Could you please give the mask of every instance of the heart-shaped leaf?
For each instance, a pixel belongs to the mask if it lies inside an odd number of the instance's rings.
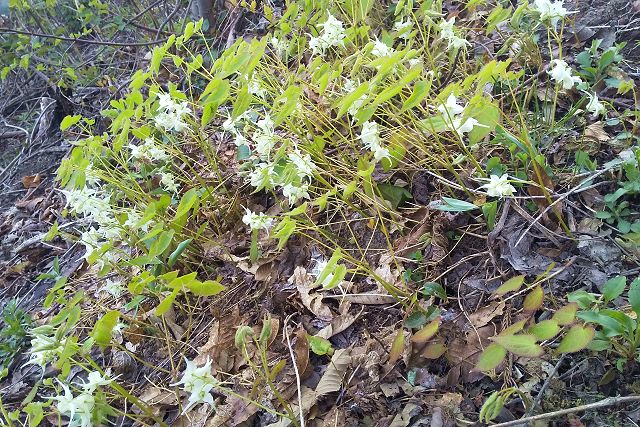
[[[509,351],[517,355],[527,357],[537,357],[543,354],[543,350],[541,346],[536,343],[536,338],[534,335],[524,334],[518,335],[509,335],[505,336],[499,335],[491,339]]]
[[[568,325],[574,322],[578,308],[578,304],[574,302],[566,305],[557,310],[551,318],[556,321],[558,325],[563,326]]]
[[[480,371],[485,372],[495,369],[504,359],[506,355],[506,349],[503,347],[495,343],[493,343],[487,346],[480,356],[477,364],[476,369]]]
[[[544,297],[544,292],[541,286],[538,285],[532,290],[530,292],[525,298],[523,303],[523,307],[524,311],[533,312],[537,310],[542,306]]]
[[[556,350],[561,353],[571,353],[579,351],[587,347],[595,335],[595,329],[589,326],[574,325],[565,335]]]
[[[528,331],[534,335],[540,340],[547,340],[552,338],[557,335],[560,330],[560,327],[556,321],[552,319],[548,319],[540,322],[532,326]]]
[[[511,292],[519,290],[524,282],[525,276],[523,275],[519,275],[509,279],[500,286],[494,293],[495,295],[500,296],[505,294]]]

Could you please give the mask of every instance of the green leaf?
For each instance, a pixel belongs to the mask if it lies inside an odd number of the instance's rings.
[[[381,196],[386,200],[390,202],[393,208],[396,209],[402,204],[407,201],[413,198],[412,194],[407,190],[405,188],[389,184],[377,184],[377,187],[380,192]]]
[[[310,350],[314,353],[320,356],[327,355],[333,355],[334,350],[330,341],[324,338],[316,336],[306,335],[310,346]]]
[[[149,249],[149,257],[154,257],[159,255],[163,253],[170,245],[174,235],[176,231],[172,230],[167,230],[169,231],[164,231],[160,233],[158,237],[154,240]]]
[[[423,311],[416,311],[407,317],[404,323],[404,326],[411,329],[415,329],[422,328],[426,324],[427,318]]]
[[[324,286],[324,290],[329,290],[334,288],[341,284],[347,272],[346,266],[344,264],[340,264],[334,269],[333,276],[330,282]]]
[[[556,321],[552,319],[547,319],[549,320],[544,320],[530,327],[528,331],[537,337],[541,341],[550,339],[557,335],[560,331],[560,327]]]
[[[443,204],[438,204],[433,207],[438,210],[452,212],[464,212],[473,210],[478,209],[478,206],[468,202],[450,198],[446,197],[442,197]]]
[[[495,343],[493,343],[486,347],[480,356],[476,368],[478,370],[484,372],[490,371],[496,368],[505,358],[507,352],[505,348]]]
[[[559,309],[553,314],[552,319],[556,321],[560,326],[565,326],[570,324],[574,322],[578,308],[578,304],[574,302],[570,303]]]
[[[171,307],[181,289],[176,286],[168,296],[163,299],[155,309],[155,313],[157,316],[161,316],[167,312]]]
[[[438,359],[440,357],[446,352],[447,348],[444,344],[437,342],[427,344],[420,354],[424,358],[432,360]]]
[[[429,93],[431,86],[431,81],[426,81],[422,80],[415,83],[412,94],[410,96],[404,103],[401,110],[401,113],[410,109],[411,109],[420,104]]]
[[[121,314],[118,310],[113,310],[108,312],[100,319],[96,322],[91,333],[91,335],[94,339],[96,343],[102,347],[108,346],[111,342],[112,332],[116,325],[118,321]]]
[[[504,335],[506,336],[499,335],[492,338],[491,339],[509,351],[517,355],[527,357],[538,357],[543,354],[543,350],[541,346],[536,343],[536,338],[534,335],[524,334],[518,335]]]
[[[640,276],[631,283],[628,293],[628,297],[629,303],[634,311],[639,318],[640,316]]]
[[[433,282],[428,282],[423,285],[422,293],[426,296],[436,296],[443,300],[447,300],[447,295],[445,290],[440,284]]]
[[[195,280],[191,282],[186,284],[185,287],[194,294],[200,296],[210,296],[218,294],[226,289],[225,287],[217,281],[209,280],[202,282]]]
[[[60,128],[61,132],[66,130],[72,126],[78,123],[82,117],[81,115],[75,115],[71,116],[65,116],[63,120],[61,121]]]
[[[608,280],[603,286],[603,295],[606,302],[612,301],[613,300],[622,294],[626,286],[627,277],[623,276],[617,276]]]
[[[587,347],[595,335],[595,329],[591,327],[578,325],[574,325],[565,335],[557,348],[558,353],[571,353],[579,351]]]
[[[167,262],[168,267],[170,268],[174,266],[177,260],[184,251],[192,241],[194,239],[187,239],[180,243],[177,247],[170,255]]]
[[[199,199],[198,192],[196,188],[192,188],[185,193],[182,197],[178,205],[174,219],[176,220],[187,214],[189,211]]]
[[[524,282],[525,276],[523,275],[519,275],[509,279],[500,286],[494,293],[499,296],[503,295],[507,293],[512,292],[519,290]]]

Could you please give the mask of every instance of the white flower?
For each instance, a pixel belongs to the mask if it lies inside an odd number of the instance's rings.
[[[285,39],[279,39],[275,37],[272,37],[269,42],[277,56],[281,58],[286,54],[289,48],[289,44],[287,40]]]
[[[271,164],[262,162],[257,165],[254,170],[249,173],[250,184],[258,190],[268,186],[269,187],[273,187],[275,184],[275,179],[277,176],[274,170],[274,166]]]
[[[348,113],[352,116],[356,114],[367,99],[367,95],[363,94],[356,100],[352,103],[348,109]],[[343,92],[347,94],[352,92],[358,88],[355,82],[345,77],[345,82],[342,88]]]
[[[130,149],[132,158],[140,160],[146,160],[152,162],[164,162],[170,160],[171,156],[166,153],[164,149],[156,145],[153,138],[147,138],[143,144],[137,146],[132,144],[128,144]]]
[[[283,186],[282,190],[283,196],[288,198],[290,206],[294,205],[298,200],[303,199],[309,199],[310,197],[308,191],[308,183],[300,186],[296,186],[290,183]]]
[[[86,393],[92,393],[98,388],[96,387],[108,385],[113,381],[111,379],[107,379],[103,377],[98,371],[93,371],[88,374],[87,381],[82,384],[81,386]]]
[[[205,365],[199,368],[194,362],[185,359],[187,364],[180,381],[171,385],[182,385],[183,390],[190,393],[188,403],[183,410],[183,414],[194,406],[199,403],[207,403],[214,407],[213,397],[210,391],[219,384],[211,372],[211,362],[208,358]]]
[[[588,104],[586,106],[587,111],[591,112],[594,116],[598,116],[602,114],[606,114],[606,108],[599,100],[597,95],[595,94],[586,94],[589,96],[590,100]]]
[[[121,296],[125,289],[121,281],[114,281],[110,279],[106,279],[104,284],[100,290],[105,292],[111,295],[116,298]]]
[[[163,128],[168,131],[173,130],[180,132],[188,128],[188,124],[182,120],[181,116],[174,112],[159,112],[154,118],[156,125]]]
[[[93,226],[86,231],[81,234],[80,241],[85,247],[85,253],[84,258],[88,260],[91,255],[105,243],[100,241],[102,236]]]
[[[263,229],[267,231],[272,227],[274,220],[273,218],[268,216],[263,213],[255,213],[245,207],[245,214],[242,218],[243,223],[249,226],[251,230],[258,230]]]
[[[248,93],[255,95],[261,98],[264,98],[266,94],[266,90],[261,86],[260,81],[256,80],[253,76],[252,78],[248,80],[247,85]]]
[[[68,427],[93,427],[92,416],[95,406],[95,399],[91,393],[83,392],[74,397],[72,393],[67,385],[60,383],[64,390],[64,395],[52,397],[57,402],[56,406],[61,415],[69,417]]]
[[[447,40],[448,44],[447,49],[453,48],[457,49],[471,44],[464,39],[456,35],[454,31],[455,25],[455,17],[453,17],[447,21],[442,20],[438,27],[440,31],[440,35],[443,39]]]
[[[490,182],[478,188],[486,189],[487,194],[492,197],[497,197],[512,196],[516,190],[508,181],[508,174],[503,174],[502,176],[492,175],[490,177]]]
[[[45,326],[32,329],[30,332],[33,338],[31,340],[30,359],[26,364],[36,364],[44,369],[48,363],[57,359],[63,352],[66,341],[66,339],[58,340],[55,336],[55,332],[52,327]]]
[[[169,94],[158,93],[159,106],[159,110],[154,119],[157,125],[167,130],[173,130],[180,132],[188,128],[188,124],[183,121],[183,116],[191,113],[191,110],[188,106],[188,102],[177,102],[173,100]]]
[[[310,36],[309,45],[314,55],[319,54],[324,54],[325,50],[331,47],[344,46],[345,33],[343,23],[329,13],[327,19],[324,23],[318,26],[323,28],[321,34],[317,37]]]
[[[389,56],[393,54],[394,50],[383,42],[379,40],[375,40],[374,45],[371,51],[371,54],[377,57],[384,57]]]
[[[453,118],[451,122],[451,129],[455,131],[461,139],[465,133],[471,132],[475,126],[488,127],[481,124],[474,118],[468,118],[465,120],[460,116],[456,116],[458,117]]]
[[[313,176],[314,171],[316,167],[309,154],[304,154],[300,152],[297,148],[294,152],[288,154],[289,159],[296,167],[296,171],[298,176],[302,179]]]
[[[549,0],[534,0],[533,7],[536,11],[540,13],[540,20],[543,21],[549,20],[554,28],[557,27],[558,21],[566,16],[569,13],[563,5],[563,0],[560,0],[553,2]]]
[[[178,191],[178,186],[175,180],[175,176],[173,174],[166,172],[161,172],[160,175],[160,182],[163,187],[165,190],[173,193],[177,193]]]
[[[445,103],[437,107],[437,109],[445,118],[449,117],[453,117],[463,113],[465,107],[457,104],[457,100],[454,94],[452,92],[448,97]]]
[[[132,209],[127,212],[127,219],[122,226],[128,227],[134,230],[140,229],[140,230],[146,233],[153,222],[147,219],[144,223],[143,221],[143,215]]]
[[[99,186],[101,179],[100,179],[96,170],[93,164],[93,162],[91,162],[86,168],[84,172],[85,173],[85,177],[86,185],[89,187],[94,187]]]
[[[366,148],[373,152],[375,160],[379,161],[385,158],[390,158],[391,156],[387,148],[382,147],[380,141],[378,123],[368,121],[363,124],[361,133],[359,137]]]
[[[583,83],[579,76],[572,76],[572,70],[564,60],[555,59],[550,62],[551,68],[548,72],[552,79],[558,83],[561,84],[563,89],[567,90],[572,88],[576,84]]]
[[[394,23],[394,25],[393,29],[398,32],[399,37],[404,39],[408,39],[412,28],[413,27],[413,23],[408,17],[406,21],[405,22],[402,18],[401,20]]]

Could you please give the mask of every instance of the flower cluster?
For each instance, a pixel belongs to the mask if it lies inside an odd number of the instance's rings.
[[[552,79],[562,86],[563,89],[568,90],[572,88],[576,84],[583,83],[580,77],[572,75],[572,70],[564,60],[555,59],[550,62],[551,67],[548,71],[548,73]]]
[[[55,335],[55,330],[52,326],[44,325],[39,327],[31,329],[30,333],[33,337],[31,340],[30,359],[26,364],[34,364],[39,366],[44,369],[48,363],[55,361],[62,353],[66,344],[66,338],[59,339]]]
[[[183,390],[190,393],[188,403],[183,410],[183,414],[194,406],[199,403],[207,403],[214,407],[213,397],[211,391],[214,387],[218,386],[218,382],[211,373],[211,362],[208,358],[206,363],[202,367],[198,368],[195,362],[185,359],[187,365],[183,373],[180,381],[171,385],[182,385]]]
[[[559,21],[565,17],[569,13],[564,6],[564,1],[560,0],[553,2],[549,0],[534,0],[533,9],[539,13],[541,21],[547,21],[551,22],[552,26],[556,28]]]
[[[324,23],[319,25],[322,29],[321,34],[317,37],[310,36],[309,47],[311,48],[314,55],[320,54],[323,55],[326,49],[339,46],[344,46],[345,30],[342,22],[329,13],[327,19]]]
[[[374,154],[374,158],[377,162],[385,158],[390,158],[391,156],[389,150],[381,145],[379,133],[379,125],[375,122],[368,121],[363,123],[361,132],[359,138],[362,142],[364,146]]]
[[[411,32],[413,28],[413,22],[408,17],[407,20],[402,19],[394,23],[393,29],[397,32],[398,37],[405,39],[409,39]]]
[[[245,214],[242,218],[243,223],[249,226],[250,230],[255,231],[262,229],[268,231],[272,227],[274,220],[273,218],[263,213],[254,213],[249,209],[245,207]]]
[[[394,49],[383,42],[379,40],[375,39],[371,53],[372,55],[379,58],[389,56],[393,54],[394,53]]]
[[[164,149],[156,144],[153,138],[146,138],[143,144],[139,145],[129,144],[129,149],[130,149],[132,158],[138,160],[147,161],[152,163],[157,162],[165,162],[171,159],[171,156],[167,154]]]
[[[110,384],[112,380],[103,378],[100,372],[94,372],[89,373],[87,380],[80,385],[80,392],[75,396],[66,384],[60,383],[64,391],[63,395],[52,397],[57,402],[56,406],[60,414],[67,416],[69,419],[68,427],[91,427],[96,424],[93,421],[96,404],[95,392],[98,387]]]
[[[516,190],[508,181],[508,174],[504,174],[499,177],[496,175],[491,175],[488,183],[481,186],[480,188],[485,189],[488,195],[492,197],[497,197],[501,198],[507,196],[512,196]]]
[[[485,126],[478,122],[475,118],[468,118],[464,119],[464,113],[465,107],[458,104],[455,95],[450,94],[445,103],[437,107],[438,110],[442,115],[447,125],[451,130],[456,132],[460,138],[463,138],[464,134],[472,131],[475,126]]]
[[[470,44],[467,40],[456,35],[454,31],[455,25],[455,17],[453,17],[448,20],[444,20],[437,26],[440,31],[440,36],[448,42],[447,49],[458,49],[466,46],[470,46]]]
[[[180,132],[188,128],[188,124],[184,120],[184,116],[190,114],[191,110],[188,106],[188,102],[177,102],[172,99],[170,94],[158,93],[159,107],[158,111],[154,119],[157,125],[168,131],[174,130],[175,131]]]

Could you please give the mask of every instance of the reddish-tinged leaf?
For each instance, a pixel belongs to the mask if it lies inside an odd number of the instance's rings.
[[[507,293],[519,290],[524,282],[525,277],[524,275],[520,275],[511,278],[506,281],[493,293],[498,296],[503,295]]]
[[[491,339],[509,351],[517,355],[527,357],[537,357],[543,354],[543,350],[541,346],[536,343],[536,338],[534,335],[524,334],[514,335],[507,336],[497,335]]]
[[[527,330],[534,335],[540,340],[547,340],[552,338],[557,335],[560,330],[560,327],[556,321],[552,319],[548,319],[540,322],[534,325]]]
[[[394,340],[389,354],[389,358],[388,362],[391,366],[396,363],[402,355],[404,351],[404,347],[405,339],[404,330],[401,328],[398,333]]]
[[[447,348],[444,344],[440,343],[429,343],[424,349],[421,353],[421,356],[427,359],[437,359],[443,355],[446,352]]]
[[[557,351],[561,353],[571,353],[579,351],[587,347],[595,335],[595,329],[589,326],[574,325],[565,335],[558,346]]]
[[[544,297],[544,292],[542,288],[538,285],[526,296],[524,301],[523,306],[524,311],[531,312],[538,310],[542,306]]]
[[[418,344],[418,345],[426,343],[430,339],[435,335],[439,327],[440,319],[438,318],[428,324],[421,329],[412,336],[411,340],[414,344]]]
[[[568,304],[557,310],[551,318],[556,321],[558,325],[563,326],[568,325],[574,322],[578,308],[578,304],[574,302]]]
[[[487,346],[480,356],[477,364],[476,369],[480,371],[485,372],[495,369],[504,359],[506,355],[506,349],[503,347],[495,343],[491,343],[488,347]]]

